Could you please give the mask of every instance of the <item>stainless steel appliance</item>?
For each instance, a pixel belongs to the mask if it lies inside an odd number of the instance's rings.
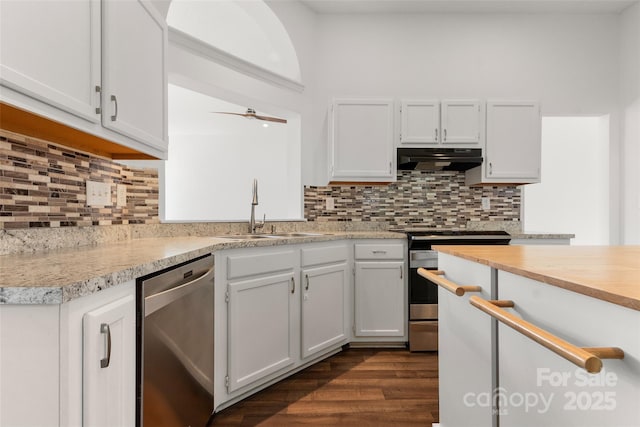
[[[409,229],[404,231],[408,234],[409,268],[408,291],[409,303],[409,345],[410,351],[436,351],[438,347],[438,290],[436,284],[418,275],[417,269],[421,267],[435,271],[438,267],[438,259],[437,252],[432,249],[432,245],[474,245],[485,244],[500,245],[509,244],[510,240],[509,234],[503,231],[453,231]]]
[[[477,148],[449,148],[431,147],[429,148],[397,148],[397,170],[404,170],[460,171],[463,171],[481,165],[483,161],[482,150]]]
[[[156,274],[138,279],[137,314],[137,403],[136,408],[137,426],[158,426],[195,427],[208,425],[213,415],[214,347],[214,274],[213,256],[208,255]]]

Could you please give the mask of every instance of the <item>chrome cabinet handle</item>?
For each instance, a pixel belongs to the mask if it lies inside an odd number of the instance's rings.
[[[447,130],[446,127],[443,131],[443,134],[444,142],[448,141],[447,140]]]
[[[115,95],[111,95],[110,100],[115,103],[115,114],[111,116],[111,121],[116,121],[118,113],[118,105],[117,98]]]
[[[435,140],[437,143],[438,139],[438,130],[436,127],[435,132]]]
[[[403,266],[400,266],[400,279],[403,279]]]
[[[492,175],[492,164],[493,163],[489,162],[489,175]]]
[[[106,357],[100,360],[100,368],[106,368],[110,365],[111,349],[111,339],[110,326],[106,323],[102,323],[100,328],[100,332],[106,335]]]
[[[385,254],[388,252],[384,250],[373,250],[372,253],[375,254]]]
[[[308,274],[305,274],[306,282],[305,290],[307,290],[308,292],[309,288],[310,280]]]
[[[293,277],[291,278],[292,288],[291,293],[294,294],[295,292],[295,280]]]

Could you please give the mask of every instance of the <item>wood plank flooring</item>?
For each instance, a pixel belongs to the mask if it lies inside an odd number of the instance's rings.
[[[370,426],[430,426],[434,422],[438,422],[438,370],[437,353],[414,353],[401,349],[361,349],[351,348],[306,369],[216,414],[213,421],[213,426],[285,426],[304,425],[343,426],[347,425]]]

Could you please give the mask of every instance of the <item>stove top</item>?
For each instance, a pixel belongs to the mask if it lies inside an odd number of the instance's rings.
[[[403,232],[411,236],[510,236],[506,231],[496,230],[465,230],[461,229],[451,230],[420,228],[407,228],[403,229],[393,229],[389,231]]]
[[[408,237],[410,250],[421,249],[430,249],[431,245],[441,244],[446,245],[477,245],[481,244],[504,245],[509,244],[511,237],[506,231],[489,230],[485,231],[477,230],[450,230],[418,228],[408,228],[401,230],[393,230],[406,233]]]

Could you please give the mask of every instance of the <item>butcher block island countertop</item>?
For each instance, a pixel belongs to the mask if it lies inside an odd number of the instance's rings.
[[[636,310],[640,310],[640,246],[536,246],[515,245],[511,246],[434,246],[435,250],[508,272]]]

